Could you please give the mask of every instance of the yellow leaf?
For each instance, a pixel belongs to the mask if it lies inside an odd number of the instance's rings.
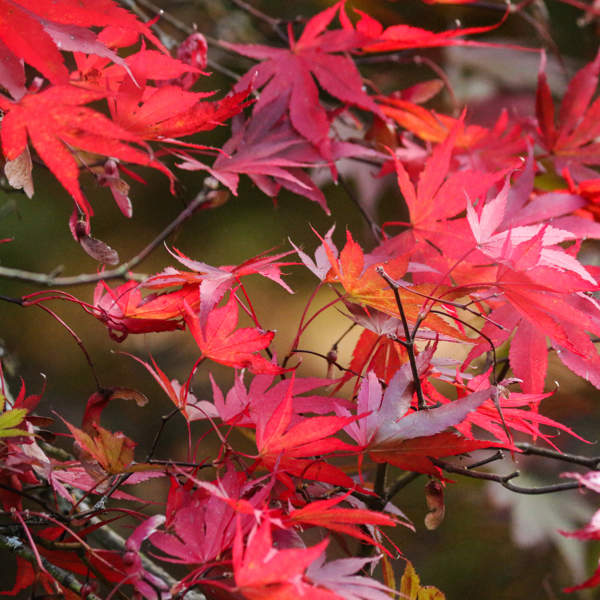
[[[393,567],[390,558],[386,555],[382,555],[382,564],[383,578],[384,584],[394,591],[390,593],[391,597],[395,598],[396,596],[395,589],[396,591],[396,582]]]
[[[411,562],[407,561],[405,570],[400,583],[400,595],[407,600],[417,600],[417,595],[420,588],[420,579],[415,570]]]
[[[445,595],[438,589],[432,586],[421,586],[419,577],[410,561],[407,561],[405,570],[400,583],[400,597],[406,600],[445,600]]]

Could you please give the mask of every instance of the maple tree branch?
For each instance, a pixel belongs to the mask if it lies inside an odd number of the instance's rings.
[[[379,498],[383,499],[385,494],[385,487],[387,471],[387,463],[379,463],[376,469],[376,475],[374,485],[374,491]]]
[[[0,300],[16,304],[22,306],[23,306],[24,302],[23,298],[15,298],[2,295],[0,295]]]
[[[285,44],[289,44],[289,40],[287,36],[280,28],[285,22],[283,19],[272,17],[252,6],[243,0],[230,0],[234,5],[256,18],[268,24],[276,34]]]
[[[211,178],[206,178],[202,189],[188,206],[184,208],[174,220],[168,225],[148,244],[137,254],[117,268],[96,273],[90,273],[64,277],[56,276],[56,270],[48,274],[27,271],[0,266],[0,278],[22,281],[50,287],[57,287],[76,286],[114,279],[142,281],[148,276],[141,274],[128,273],[144,260],[181,225],[186,221],[199,209],[205,204],[211,201],[211,192],[216,189],[216,185]]]
[[[126,539],[109,527],[105,526],[98,529],[94,534],[103,544],[104,548],[122,551],[126,548]],[[144,554],[140,552],[138,555],[141,560],[143,568],[147,571],[161,579],[171,588],[172,588],[179,582],[162,568]],[[189,589],[182,597],[188,600],[207,600],[204,594]]]
[[[83,510],[68,517],[49,508],[47,504],[28,491],[16,490],[0,483],[0,487],[19,495],[42,506],[45,512],[52,516],[54,521],[71,521],[88,517],[88,523],[95,525],[100,524],[102,520],[96,517],[98,501],[93,508],[85,498],[83,492],[74,488],[72,492],[78,501]],[[105,524],[94,531],[94,537],[103,548],[120,552],[124,552],[126,547],[126,539],[109,526]],[[26,560],[35,564],[37,560],[33,551],[29,548],[16,536],[10,537],[0,534],[0,548],[11,550]],[[177,580],[143,553],[138,553],[144,569],[161,579],[171,588],[177,584]],[[73,456],[69,453],[46,442],[42,442],[43,450],[61,460],[72,460]],[[79,594],[81,589],[70,588],[54,571],[54,566],[42,557],[42,563],[49,573],[64,585]],[[183,597],[187,600],[206,600],[205,596],[198,592],[188,590]],[[98,597],[91,595],[86,595],[88,599],[93,600]],[[117,477],[120,486],[123,482],[120,477]],[[6,546],[6,539],[13,540],[8,542],[10,546]],[[70,575],[67,571],[59,570]],[[47,518],[42,522],[47,523]],[[25,554],[21,554],[21,549]]]
[[[44,510],[58,519],[66,520],[64,516],[58,512],[51,509],[47,503],[33,494],[31,494],[29,490],[21,490],[13,487],[4,483],[0,483],[0,488],[37,504],[41,506]]]
[[[407,486],[418,478],[422,475],[422,473],[416,472],[408,472],[403,476],[397,479],[395,483],[389,489],[384,498],[384,505],[391,501],[395,495],[399,493],[403,488]]]
[[[146,17],[138,7],[141,6],[152,12],[155,15],[159,17],[183,33],[190,35],[196,32],[194,27],[190,26],[178,19],[150,0],[120,0],[122,4],[127,6],[139,16]]]
[[[106,524],[94,531],[94,536],[103,548],[123,552],[126,547],[126,539]],[[138,555],[142,563],[143,568],[150,573],[163,580],[171,589],[179,582],[160,566],[140,551]],[[207,600],[204,594],[189,590],[182,596],[187,600]],[[84,512],[77,515],[90,512],[91,508],[84,499],[80,501]],[[93,517],[88,521],[93,525],[100,523],[102,521],[97,517]],[[73,490],[75,497],[84,495],[78,490]]]
[[[501,475],[482,471],[472,470],[470,466],[460,467],[430,456],[430,460],[437,466],[447,472],[456,474],[475,479],[491,481],[499,483],[505,488],[516,493],[528,495],[539,495],[580,488],[580,482],[567,482],[535,487],[525,487],[514,484],[510,481],[520,476],[519,471],[515,471],[506,475]]]
[[[502,460],[504,457],[502,450],[499,450],[491,456],[475,462],[468,465],[467,469],[474,469],[496,461],[497,460]]]
[[[396,340],[406,348],[409,359],[414,384],[417,397],[417,410],[425,410],[427,407],[419,377],[414,350],[414,341],[419,323],[415,324],[412,333],[410,330],[399,292],[399,287],[392,278],[389,277],[381,265],[375,268],[377,272],[388,284],[393,292],[400,315],[405,335],[405,341],[400,340]]]
[[[596,470],[600,468],[600,457],[589,457],[561,452],[547,448],[540,448],[528,443],[517,443],[514,445],[522,451],[522,454],[539,456],[541,457],[550,458],[561,461],[585,466],[591,469]]]
[[[25,545],[23,541],[17,537],[0,534],[0,548],[7,550],[15,554],[35,566],[40,561],[43,568],[55,579],[63,586],[81,597],[85,597],[89,600],[101,600],[101,598],[93,593],[87,592],[83,584],[69,571],[55,565],[43,557],[38,557],[31,548]]]

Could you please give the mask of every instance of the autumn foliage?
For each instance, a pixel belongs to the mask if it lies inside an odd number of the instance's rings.
[[[328,2],[318,14],[286,22],[241,0],[230,3],[274,33],[264,44],[209,39],[181,24],[177,43],[161,29],[162,15],[147,22],[130,9],[137,3],[112,0],[0,0],[0,134],[5,191],[35,196],[37,175],[47,169],[73,201],[72,212],[59,215],[74,238],[73,253],[85,252],[99,263],[96,273],[62,276],[32,273],[2,264],[0,278],[22,280],[29,287],[21,296],[0,295],[2,311],[44,309],[77,341],[92,372],[88,397],[81,399],[81,423],[35,412],[41,398],[0,368],[0,547],[16,555],[14,585],[3,593],[57,594],[67,598],[219,598],[335,600],[444,599],[440,589],[422,585],[409,556],[390,538],[392,527],[417,528],[403,513],[399,492],[414,480],[425,481],[426,527],[433,530],[444,520],[444,488],[468,477],[489,480],[516,493],[547,493],[581,487],[600,492],[597,459],[562,453],[566,438],[589,450],[578,431],[544,414],[542,402],[556,391],[547,381],[551,354],[569,371],[600,389],[600,268],[594,264],[600,232],[600,100],[597,96],[600,54],[573,72],[562,99],[554,98],[545,73],[555,47],[490,41],[487,37],[529,12],[528,2],[510,9],[500,2],[483,25],[433,31],[406,23],[383,22],[348,1]],[[333,215],[329,231],[314,230],[313,250],[293,242],[233,265],[211,265],[177,247],[169,236],[200,210],[217,211],[246,177],[271,199],[291,191],[300,208],[308,199],[330,214],[323,173],[346,189],[364,215],[371,242],[345,228],[344,215]],[[452,45],[535,55],[540,69],[530,115],[504,109],[487,122],[475,120],[471,106],[451,103],[454,93],[443,72],[401,89],[382,89],[363,72]],[[142,182],[155,169],[177,196],[181,171],[194,172],[200,190],[153,241],[124,263],[109,242],[94,238],[94,207],[85,194],[95,181],[118,206],[118,228],[141,209],[130,199],[130,184]],[[61,316],[63,303],[76,304],[83,317],[101,322],[121,360],[143,370],[172,403],[172,413],[161,420],[146,397],[123,381],[113,387],[101,383],[85,344]],[[252,301],[246,278],[262,278],[292,294],[299,268],[314,275],[315,287],[297,321],[294,337],[272,348],[280,333],[266,327],[268,308]],[[153,356],[121,351],[118,345],[130,336],[165,333],[193,340],[197,347],[184,380],[175,380]],[[352,191],[342,164],[371,169],[370,179],[393,175],[395,214],[381,223]],[[152,448],[143,457],[131,438],[101,420],[107,405],[133,399],[147,414],[144,426],[157,430]],[[522,452],[581,466],[547,489],[522,486],[509,464]],[[307,349],[302,336],[325,315],[341,311],[349,328],[338,340],[322,339],[318,348]],[[212,50],[237,64],[229,89],[209,92]],[[157,456],[164,427],[173,419],[186,460]],[[166,258],[163,271],[141,275],[136,268],[154,249]],[[598,515],[585,528],[563,534],[583,540],[600,539]],[[165,496],[149,500],[135,484],[161,479]],[[322,371],[309,373],[302,364],[307,351],[322,359]],[[228,140],[214,148],[202,134],[218,127]],[[575,4],[589,23],[598,15],[597,5]],[[484,465],[504,458],[510,474],[502,476]],[[600,585],[600,570],[569,590]],[[430,1],[425,4],[470,4],[477,15],[478,0]],[[352,346],[347,359],[339,359],[338,347],[347,338]],[[229,382],[214,372],[214,363],[230,369]]]

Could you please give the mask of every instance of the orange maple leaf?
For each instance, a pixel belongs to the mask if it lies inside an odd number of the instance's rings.
[[[372,307],[385,313],[399,318],[400,315],[394,292],[377,271],[377,267],[383,266],[388,276],[397,281],[406,273],[408,265],[408,256],[402,256],[384,263],[375,263],[365,267],[365,258],[362,249],[353,239],[348,230],[346,244],[337,260],[327,243],[323,243],[331,268],[325,280],[329,282],[341,284],[351,300],[360,304]],[[434,292],[449,299],[447,286],[427,284],[407,285],[406,289],[402,288],[398,290],[406,317],[412,324],[418,321],[428,297]],[[428,314],[423,322],[425,327],[455,338],[463,338],[462,334],[439,316]]]

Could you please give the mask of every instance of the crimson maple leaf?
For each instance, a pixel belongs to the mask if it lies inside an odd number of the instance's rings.
[[[437,33],[420,28],[406,25],[393,25],[384,29],[383,25],[378,21],[361,10],[354,10],[362,16],[355,28],[356,32],[362,35],[367,41],[361,45],[361,49],[366,52],[386,52],[416,48],[425,48],[451,46],[480,46],[491,45],[484,42],[480,42],[458,39],[460,36],[484,33],[495,29],[501,25],[509,14],[508,9],[503,18],[498,23],[488,26],[465,28],[459,28]],[[342,16],[342,24],[347,31],[352,29],[351,22]]]
[[[311,143],[301,136],[292,126],[286,113],[288,102],[286,96],[282,95],[263,105],[257,106],[249,120],[243,123],[240,119],[235,119],[232,124],[233,135],[223,147],[223,153],[218,156],[213,165],[209,167],[187,154],[178,155],[184,160],[177,167],[187,170],[207,170],[236,196],[240,174],[246,174],[268,196],[275,197],[282,187],[316,202],[329,214],[325,198],[323,193],[303,170],[303,167],[319,166],[323,164],[323,158]],[[378,155],[373,151],[353,143],[328,139],[330,158],[334,160],[349,156],[371,158]]]
[[[384,526],[394,526],[398,523],[388,515],[363,508],[343,508],[338,506],[347,496],[339,496],[323,500],[311,502],[300,508],[292,511],[286,515],[285,520],[293,524],[300,523],[324,528],[346,534],[378,547],[387,553],[387,549],[369,535],[365,533],[361,526],[369,525]]]
[[[503,328],[486,323],[482,330],[496,346],[507,340],[514,330],[509,357],[514,374],[524,381],[522,386],[525,392],[538,393],[543,391],[547,365],[547,336],[558,351],[558,355],[568,368],[583,376],[596,386],[600,385],[600,356],[585,331],[595,333],[599,332],[600,306],[588,293],[597,290],[599,286],[590,269],[577,261],[572,250],[566,250],[558,244],[580,237],[577,233],[544,224],[508,227],[503,226],[508,200],[506,187],[494,198],[479,207],[479,215],[467,203],[467,220],[480,251],[498,264],[492,277],[493,281],[481,285],[482,290],[475,295],[489,295],[489,289],[501,290],[502,296],[487,300],[492,309],[488,317]],[[472,350],[469,359],[489,349],[489,342],[482,342]]]
[[[555,107],[545,73],[545,56],[542,57],[538,78],[538,86],[536,100],[536,110],[539,138],[542,145],[552,155],[557,173],[560,174],[566,166],[577,181],[595,178],[597,173],[584,165],[600,165],[600,145],[596,140],[600,132],[600,97],[591,102],[597,86],[600,70],[600,50],[595,59],[577,72],[570,82],[560,107],[557,123],[555,119]]]
[[[499,447],[505,447],[505,445],[489,441],[468,439],[458,434],[448,431],[429,436],[417,437],[400,441],[387,447],[383,446],[369,450],[369,456],[374,462],[381,463],[386,462],[407,471],[426,473],[441,478],[441,469],[434,464],[431,459],[458,455],[481,449]]]
[[[280,404],[282,399],[289,390],[290,382],[286,379],[273,384],[274,376],[270,374],[263,374],[254,376],[246,389],[242,372],[235,379],[232,387],[225,396],[210,375],[214,401],[210,415],[219,417],[223,422],[242,427],[263,427]],[[304,378],[294,377],[292,393],[293,414],[289,425],[293,425],[304,420],[307,413],[322,414],[334,412],[338,406],[351,407],[351,402],[338,397],[311,394],[306,396],[302,395],[315,389],[333,384],[337,380],[308,377]],[[206,404],[200,403],[204,410],[209,408]]]
[[[247,479],[246,474],[229,468],[224,476],[213,484],[204,481],[199,489],[192,490],[189,484],[182,486],[176,479],[172,480],[166,507],[167,522],[165,532],[157,532],[151,538],[152,545],[183,563],[200,565],[199,572],[208,569],[207,564],[230,549],[234,540],[236,529],[236,520],[244,533],[248,532],[255,522],[255,515],[250,511],[246,513],[234,510],[236,503],[244,503],[251,509],[259,511],[259,507],[265,503],[271,490],[270,485],[256,485],[256,482]],[[210,493],[212,488],[216,488],[214,493]]]
[[[187,74],[192,74],[196,69],[180,61],[151,50],[143,50],[127,58],[127,64],[135,78],[124,77],[124,72],[120,73],[121,82],[116,95],[109,97],[109,104],[114,121],[141,139],[177,143],[175,139],[199,132],[213,129],[241,111],[246,105],[247,89],[232,94],[218,102],[202,102],[214,92],[191,92],[165,81]],[[158,87],[147,85],[148,78],[164,83]]]
[[[357,48],[365,39],[351,30],[325,31],[328,26],[344,4],[343,0],[313,17],[308,21],[300,38],[295,42],[290,26],[288,33],[291,48],[287,49],[258,45],[245,45],[220,42],[225,46],[247,57],[263,61],[244,75],[235,87],[238,92],[252,85],[257,89],[265,86],[255,107],[256,112],[277,98],[284,98],[287,105],[292,125],[301,135],[315,145],[326,160],[331,160],[332,156],[329,138],[329,119],[319,100],[319,92],[313,76],[327,93],[345,103],[382,115],[378,105],[364,92],[361,76],[351,58],[338,54]]]
[[[166,52],[165,48],[147,26],[138,21],[134,15],[111,0],[63,0],[59,2],[48,0],[0,0],[0,41],[2,45],[3,67],[0,71],[0,84],[8,90],[15,99],[19,99],[25,92],[25,75],[21,59],[34,67],[54,84],[67,84],[69,73],[59,50],[84,52],[110,58],[114,63],[124,64],[123,60],[100,41],[88,27],[117,27],[122,31],[128,31],[134,34],[135,39],[142,34]]]
[[[486,167],[490,172],[507,168],[520,168],[523,154],[527,152],[528,142],[520,124],[511,122],[507,111],[503,110],[492,128],[465,124],[463,118],[457,119],[425,108],[414,102],[398,97],[398,93],[387,96],[379,96],[376,100],[380,103],[382,111],[404,129],[408,130],[425,142],[440,143],[446,140],[451,131],[457,129],[455,141],[455,154],[462,164],[466,161],[481,168]],[[386,174],[390,170],[387,164],[382,167],[381,174]],[[401,154],[404,149],[399,149],[396,153]],[[408,95],[411,90],[402,90]]]
[[[257,423],[256,442],[259,453],[257,463],[277,472],[279,477],[293,489],[293,485],[282,472],[305,478],[350,488],[354,488],[355,484],[350,477],[334,466],[314,457],[335,452],[356,452],[357,448],[331,436],[358,418],[353,416],[336,417],[322,416],[303,419],[290,427],[293,415],[293,402],[292,398],[294,379],[292,378],[285,396],[267,421]]]
[[[140,284],[131,281],[111,289],[106,282],[102,281],[97,284],[94,294],[93,308],[89,311],[107,326],[110,337],[116,341],[121,342],[131,333],[142,333],[173,330],[183,328],[183,300],[191,304],[198,304],[198,290],[196,286],[189,286],[168,294],[152,295],[143,298],[140,291]]]
[[[546,426],[554,430],[561,430],[583,441],[586,441],[568,427],[539,413],[539,405],[543,399],[550,397],[553,393],[537,394],[527,394],[512,392],[504,385],[500,385],[494,391],[491,397],[469,414],[461,423],[454,425],[455,429],[470,440],[474,438],[473,429],[474,425],[489,432],[499,441],[511,445],[512,441],[510,431],[515,431],[525,433],[535,439],[540,438],[550,445],[554,447],[551,437],[541,430],[541,426]],[[465,392],[464,386],[456,385],[459,396],[478,389],[489,386],[489,372],[475,377],[469,381]],[[451,403],[450,399],[439,393],[429,381],[423,381],[423,392],[433,401],[441,405]]]
[[[185,302],[185,321],[204,356],[222,364],[238,368],[248,368],[255,373],[263,373],[280,374],[286,370],[255,353],[268,347],[274,336],[274,332],[251,328],[235,329],[237,325],[238,315],[237,301],[233,292],[224,306],[212,309],[203,319]]]
[[[106,97],[106,92],[85,90],[71,85],[56,85],[38,93],[31,93],[22,97],[19,102],[11,102],[0,96],[0,108],[5,112],[0,133],[4,155],[7,160],[14,160],[26,151],[28,137],[40,157],[73,198],[76,204],[85,216],[89,234],[89,218],[93,213],[79,186],[79,168],[72,148],[121,159],[127,162],[149,166],[159,169],[173,181],[173,176],[167,168],[144,151],[130,144],[142,142],[138,136],[124,129],[100,113],[83,105]]]
[[[418,183],[414,185],[407,171],[399,159],[395,156],[395,162],[398,185],[409,209],[411,223],[415,234],[419,235],[422,230],[436,231],[445,229],[444,221],[457,215],[465,209],[465,191],[471,200],[483,196],[495,182],[502,178],[505,172],[497,173],[470,170],[455,172],[451,171],[451,158],[457,137],[464,128],[463,119],[456,122],[443,142],[436,146],[419,176]]]
[[[233,547],[233,561],[235,581],[238,590],[248,599],[277,600],[294,600],[305,595],[315,600],[337,600],[341,597],[324,589],[317,589],[304,579],[303,575],[309,565],[315,561],[324,551],[329,542],[325,539],[315,546],[307,548],[296,548],[278,549],[273,546],[270,521],[265,520],[251,532],[244,551],[241,530],[238,529]]]
[[[162,289],[173,286],[181,285],[182,289],[199,290],[202,298],[201,308],[202,318],[219,302],[227,290],[239,282],[241,277],[253,274],[259,274],[277,283],[287,291],[293,293],[291,288],[282,280],[281,267],[297,263],[280,261],[279,259],[288,255],[291,251],[268,256],[268,250],[237,265],[224,265],[217,267],[189,258],[176,248],[171,254],[192,272],[187,272],[168,267],[162,272],[149,278],[142,283],[143,287],[151,289]],[[199,304],[188,299],[188,303],[194,308]]]

